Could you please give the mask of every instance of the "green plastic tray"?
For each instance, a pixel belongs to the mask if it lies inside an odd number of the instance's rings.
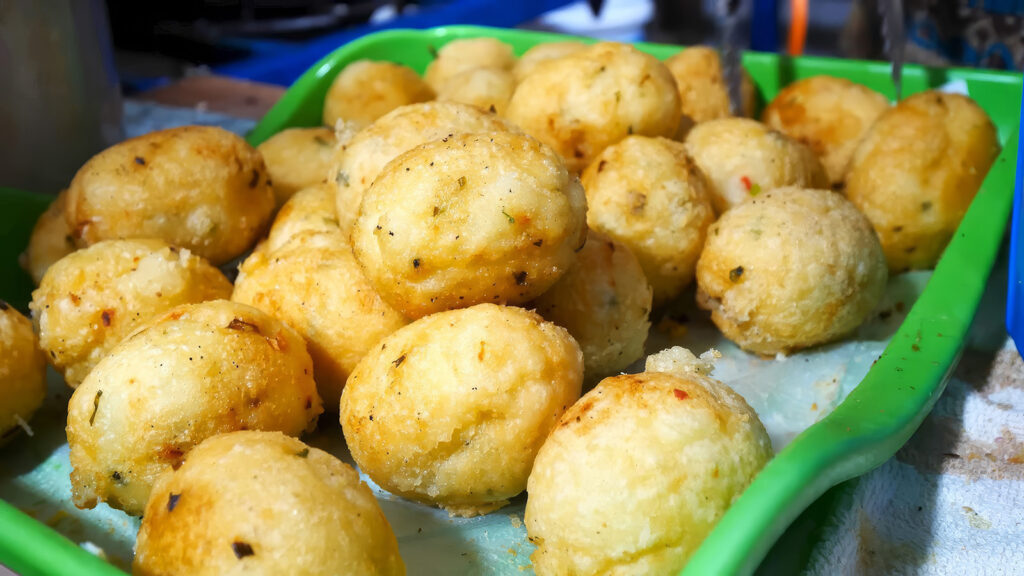
[[[957,69],[937,70],[908,65],[904,70],[904,93],[911,94],[955,80],[965,81],[972,96],[993,118],[1004,148],[925,289],[868,375],[833,412],[798,436],[771,461],[725,515],[690,561],[683,574],[752,574],[775,541],[806,508],[832,486],[866,472],[888,459],[914,432],[942,392],[962,350],[967,334],[1003,238],[1012,199],[1022,83],[1020,74]],[[438,46],[457,38],[492,36],[512,45],[519,55],[534,44],[566,39],[554,34],[460,26],[418,31],[392,30],[365,37],[333,51],[302,76],[248,136],[255,145],[285,127],[319,125],[323,98],[332,79],[347,63],[363,57],[402,63],[422,72]],[[0,500],[0,561],[23,574],[121,574],[117,569],[89,554],[61,535]],[[893,97],[888,64],[811,57],[789,58],[770,54],[746,53],[743,60],[765,101],[796,79],[825,74],[847,78]],[[24,310],[33,285],[15,264],[36,218],[50,198],[0,188],[0,296]],[[678,47],[640,43],[636,47],[661,59],[671,55]]]

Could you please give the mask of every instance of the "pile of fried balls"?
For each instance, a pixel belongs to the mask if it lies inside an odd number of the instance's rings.
[[[510,46],[491,38],[453,40],[439,49],[423,77],[399,63],[360,60],[337,74],[323,104],[323,127],[285,129],[255,148],[233,133],[194,125],[155,132],[111,146],[88,161],[38,221],[21,263],[36,282],[28,317],[0,302],[0,442],[12,442],[44,400],[47,364],[73,388],[67,419],[73,502],[84,509],[104,502],[142,520],[133,566],[135,574],[405,574],[397,540],[370,489],[347,463],[296,438],[315,430],[319,417],[336,418],[357,467],[387,492],[464,517],[493,513],[526,489],[526,523],[536,574],[675,574],[774,452],[764,427],[745,399],[711,376],[714,358],[676,347],[649,355],[641,373],[621,374],[642,357],[652,317],[682,297],[694,298],[725,336],[746,351],[771,358],[844,338],[864,322],[881,299],[890,274],[935,266],[1000,149],[995,127],[969,97],[927,90],[893,105],[881,94],[845,79],[817,75],[786,86],[754,120],[758,88],[744,75],[742,117],[731,117],[718,55],[708,48],[687,48],[663,62],[626,44],[563,42],[537,45],[517,58]]]

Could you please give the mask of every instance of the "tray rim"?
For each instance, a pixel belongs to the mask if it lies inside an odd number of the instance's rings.
[[[803,510],[832,486],[866,472],[887,460],[915,431],[943,391],[964,346],[965,339],[1002,241],[1013,195],[1020,118],[927,285],[875,365],[857,387],[827,416],[800,434],[769,462],[729,509],[690,560],[682,574],[751,574],[773,543]],[[574,38],[589,42],[596,40],[549,33],[470,26],[450,26],[419,30],[396,29],[374,33],[337,48],[304,73],[248,135],[249,142],[257,145],[276,131],[295,124],[296,111],[309,99],[309,92],[351,60],[350,56],[374,43],[430,39],[442,43],[456,38],[490,36],[503,40],[529,38],[536,43]],[[119,569],[85,551],[60,534],[0,499],[0,557],[13,569],[25,574],[60,574],[73,567],[75,573],[103,575],[123,574]],[[834,66],[838,70],[888,70],[887,63],[815,57],[791,57],[750,52],[744,54],[744,62],[775,60]],[[945,77],[1013,84],[1020,90],[1021,74],[956,68],[938,70],[909,65],[906,69],[940,73]],[[638,49],[663,50],[682,47],[637,42]],[[0,189],[0,198],[13,192],[9,189]]]

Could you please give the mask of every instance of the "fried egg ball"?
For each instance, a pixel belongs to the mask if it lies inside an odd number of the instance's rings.
[[[271,227],[265,246],[267,250],[272,252],[278,249],[294,237],[305,232],[329,232],[340,231],[338,218],[335,212],[335,187],[329,183],[321,183],[298,192],[287,201],[278,212]]]
[[[207,437],[236,430],[273,430],[296,436],[313,429],[322,407],[313,378],[313,366],[304,341],[290,327],[253,307],[223,300],[178,306],[158,317],[120,343],[93,370],[71,396],[68,409],[67,435],[70,452],[72,498],[78,508],[93,508],[100,500],[131,515],[142,515],[154,482],[161,474],[179,467],[185,455]]]
[[[154,487],[138,535],[132,573],[140,576],[174,574],[205,575],[252,574],[267,575],[405,575],[405,569],[394,533],[368,486],[360,481],[356,471],[333,456],[278,432],[238,431],[211,437],[193,449],[179,469],[160,478]]]
[[[410,318],[484,302],[522,304],[540,295],[558,280],[575,260],[575,252],[584,245],[586,233],[584,192],[554,151],[529,136],[510,132],[484,134],[463,134],[428,143],[408,152],[391,162],[366,192],[351,236],[355,255],[371,284],[388,304]]]
[[[582,349],[587,382],[593,383],[610,374],[618,373],[643,355],[644,345],[650,327],[649,316],[652,305],[652,290],[637,259],[628,247],[597,232],[590,231],[584,247],[577,256],[577,261],[561,279],[534,302],[537,312],[547,320],[566,328]]]
[[[567,331],[524,309],[482,303],[474,307],[435,314],[416,321],[390,335],[364,357],[350,377],[341,398],[341,422],[346,442],[358,467],[384,489],[404,497],[443,508],[452,515],[468,517],[495,511],[524,489],[538,449],[562,412],[579,397],[583,372],[582,354]]]
[[[844,79],[827,76],[816,76],[794,82],[782,89],[763,111],[762,120],[771,127],[798,141],[807,144],[820,159],[833,186],[842,182],[855,149],[871,126],[890,106],[889,101],[883,95],[864,86]]]
[[[708,178],[711,195],[716,211],[720,213],[764,191],[787,186],[814,188],[828,188],[829,180],[817,156],[806,146],[759,122],[744,118],[726,118],[702,123],[691,129],[685,141],[686,150],[697,165]]]
[[[325,97],[323,108],[323,124],[332,128],[340,119],[351,123],[357,128],[363,128],[394,109],[410,104],[428,101],[434,98],[434,91],[409,67],[389,62],[358,60],[345,67],[334,79]]]
[[[72,388],[77,387],[99,361],[125,337],[154,316],[181,304],[230,297],[232,286],[221,271],[186,249],[179,249],[157,239],[105,240],[69,255],[54,264],[33,293],[30,305],[39,334],[41,348],[48,354],[50,362]]]
[[[336,210],[342,232],[348,233],[357,216],[364,192],[388,163],[404,152],[422,144],[460,133],[483,133],[516,130],[513,126],[495,115],[472,106],[454,102],[431,102],[407,106],[397,109],[356,134],[347,144],[337,147],[329,178],[337,185]]]
[[[891,272],[934,267],[958,226],[999,152],[999,144],[996,129],[984,111],[967,96],[929,91],[909,97],[887,112],[875,123],[856,152],[846,180],[845,192],[848,199],[868,217],[879,236]]]
[[[299,190],[316,185],[326,180],[337,139],[333,129],[318,127],[314,128],[292,128],[281,131],[256,147],[265,160],[269,177],[273,182],[272,186],[278,208]]]
[[[515,81],[512,73],[505,69],[491,68],[473,68],[450,77],[442,84],[438,91],[438,100],[458,102],[471,105],[503,116],[515,87]]]
[[[709,366],[678,346],[648,358],[647,372],[607,378],[566,411],[541,448],[529,479],[525,521],[530,540],[538,547],[531,557],[537,576],[560,574],[678,574],[712,528],[773,454],[770,440],[756,413],[737,392],[707,375]]]
[[[37,220],[30,236],[28,246],[19,259],[20,265],[32,278],[36,286],[40,283],[47,269],[55,262],[74,251],[76,247],[71,235],[71,230],[65,218],[65,204],[67,194],[66,190],[60,193]]]
[[[44,353],[40,350],[30,320],[4,301],[0,299],[0,447],[12,439],[27,423],[42,404],[45,397],[46,386]]]
[[[841,338],[857,328],[882,298],[888,275],[881,246],[867,219],[843,196],[826,190],[782,188],[764,193],[727,211],[709,230],[706,244],[697,265],[697,304],[711,312],[712,320],[725,336],[747,351],[765,355],[784,354]]]
[[[520,82],[537,68],[542,63],[567,56],[583,50],[588,45],[577,41],[566,41],[562,42],[552,42],[535,45],[526,51],[516,62],[512,70],[516,83]]]
[[[296,236],[272,253],[256,252],[241,265],[232,299],[256,307],[285,322],[306,339],[314,366],[314,375],[319,392],[328,410],[335,411],[347,378],[361,358],[384,337],[406,324],[407,320],[379,297],[364,276],[352,253],[350,245],[341,232],[305,232]]]
[[[116,144],[93,157],[76,174],[68,191],[66,217],[77,245],[86,246],[103,240],[122,238],[161,238],[170,244],[188,249],[219,266],[248,250],[265,231],[276,204],[262,156],[241,138],[221,128],[202,126],[187,126],[154,132]]]
[[[516,60],[511,46],[493,38],[481,37],[483,38],[460,39],[451,41],[440,48],[435,58],[428,66],[425,72],[424,81],[439,93],[449,79],[468,70],[476,68],[494,68],[504,70],[511,70]]]
[[[581,177],[588,204],[587,222],[590,227],[628,246],[639,261],[653,290],[655,305],[663,304],[674,298],[692,281],[696,262],[702,249],[707,228],[714,220],[708,181],[688,155],[683,144],[668,139],[631,136],[608,148],[585,170]]]
[[[694,46],[681,51],[666,59],[664,63],[676,81],[681,102],[684,130],[696,124],[732,116],[727,86],[724,81],[720,55],[712,48],[701,46]],[[741,115],[747,117],[753,116],[756,108],[757,92],[749,73],[741,67]]]
[[[679,97],[674,79],[666,67],[653,57],[625,44],[603,42],[540,66],[517,86],[505,116],[528,133],[555,149],[565,160],[570,171],[580,172],[605,149],[631,134],[650,136],[673,136],[679,124],[681,112]]]

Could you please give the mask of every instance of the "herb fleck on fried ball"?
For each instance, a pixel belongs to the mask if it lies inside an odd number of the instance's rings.
[[[543,293],[574,263],[574,252],[584,245],[586,204],[582,189],[552,150],[529,136],[508,131],[485,134],[461,134],[419,146],[392,161],[366,192],[351,236],[355,255],[371,284],[386,302],[410,318],[482,302],[524,303]]]
[[[840,194],[824,190],[782,188],[762,194],[729,210],[709,229],[707,241],[697,266],[697,303],[712,313],[712,320],[725,336],[747,351],[768,355],[787,353],[841,338],[856,329],[878,303],[886,287],[887,271],[881,246],[867,219]]]
[[[523,79],[512,96],[506,116],[528,133],[555,149],[565,160],[570,171],[580,172],[605,149],[631,134],[651,136],[671,136],[676,133],[681,113],[679,97],[674,79],[666,67],[656,59],[628,45],[615,43],[600,43],[567,56],[545,63]]]
[[[930,91],[911,96],[880,117],[857,150],[846,180],[845,194],[870,220],[881,240],[891,272],[934,267],[954,233],[999,152],[997,133],[987,114],[968,97]]]
[[[827,76],[816,76],[795,82],[782,89],[762,113],[762,120],[771,127],[807,145],[818,155],[833,185],[837,185],[843,181],[854,151],[870,127],[890,105],[884,96],[864,86],[844,79]]]
[[[587,197],[589,226],[628,246],[639,261],[649,282],[653,288],[655,306],[673,300],[692,280],[696,262],[702,249],[707,228],[715,220],[706,178],[686,153],[684,145],[668,139],[631,136],[605,150],[584,172],[581,179]]]
[[[358,129],[367,126],[380,117],[395,109],[405,105],[432,100],[435,92],[411,69],[395,63],[365,60],[359,60],[348,65],[335,77],[326,95],[323,108],[323,123],[332,128],[340,119],[350,123]]]
[[[219,266],[248,250],[265,231],[276,203],[262,156],[241,138],[218,127],[188,126],[153,132],[115,145],[94,156],[76,174],[68,191],[66,217],[77,245],[86,246],[102,240],[124,238],[160,238],[172,245],[186,248]]]
[[[39,334],[41,348],[48,353],[50,362],[64,377],[69,386],[76,387],[102,358],[124,338],[151,318],[180,304],[230,297],[232,286],[222,272],[186,249],[179,249],[157,239],[132,239],[103,241],[68,255],[53,265],[34,292],[30,306]]]
[[[46,388],[44,355],[37,345],[37,340],[30,321],[7,303],[0,299],[0,447],[11,440],[27,423],[42,404],[45,397]]]
[[[538,313],[548,320],[566,328],[579,344],[583,352],[586,380],[593,383],[608,375],[621,371],[643,355],[644,345],[650,325],[649,316],[652,305],[652,290],[637,259],[628,247],[597,232],[590,230],[585,246],[578,254],[577,261],[561,279],[534,302]]]
[[[469,105],[453,102],[430,102],[402,107],[393,111],[359,132],[346,144],[337,147],[329,178],[337,187],[336,209],[341,230],[348,235],[357,216],[363,195],[384,167],[402,153],[425,143],[462,133],[480,133],[518,130],[497,116]]]
[[[744,118],[726,118],[698,124],[685,139],[686,150],[709,180],[711,195],[717,212],[721,213],[738,204],[762,192],[785,186],[816,188],[827,188],[830,182],[817,156],[806,146],[756,121]]]
[[[529,479],[525,521],[530,540],[538,547],[531,557],[537,576],[561,574],[622,574],[677,575],[696,548],[771,456],[771,442],[755,411],[729,387],[707,376],[709,367],[683,348],[672,348],[649,358],[646,372],[607,378],[567,410],[540,450]]]
[[[397,576],[406,574],[394,534],[369,488],[359,480],[357,472],[334,456],[277,432],[238,431],[211,437],[191,451],[180,468],[161,477],[153,488],[138,536],[133,573],[140,576],[172,574],[206,575],[251,574],[274,576],[283,574]]]
[[[318,127],[316,128],[292,128],[281,131],[259,145],[257,149],[264,157],[278,207],[282,205],[299,190],[316,185],[326,180],[337,139],[333,129]]]
[[[341,422],[346,441],[358,466],[380,486],[398,495],[444,508],[452,515],[473,516],[500,508],[524,489],[538,449],[562,412],[579,397],[583,368],[580,350],[567,331],[521,308],[482,304],[470,308],[439,313],[420,319],[393,333],[362,359],[350,378],[341,399]]]
[[[92,508],[100,500],[131,515],[141,515],[154,482],[161,474],[179,467],[189,450],[212,435],[238,430],[272,430],[296,436],[314,428],[322,407],[313,378],[313,366],[304,341],[288,326],[251,306],[220,300],[180,306],[158,317],[119,344],[95,368],[73,394],[69,404],[67,434],[70,450],[72,498],[78,508]]]

